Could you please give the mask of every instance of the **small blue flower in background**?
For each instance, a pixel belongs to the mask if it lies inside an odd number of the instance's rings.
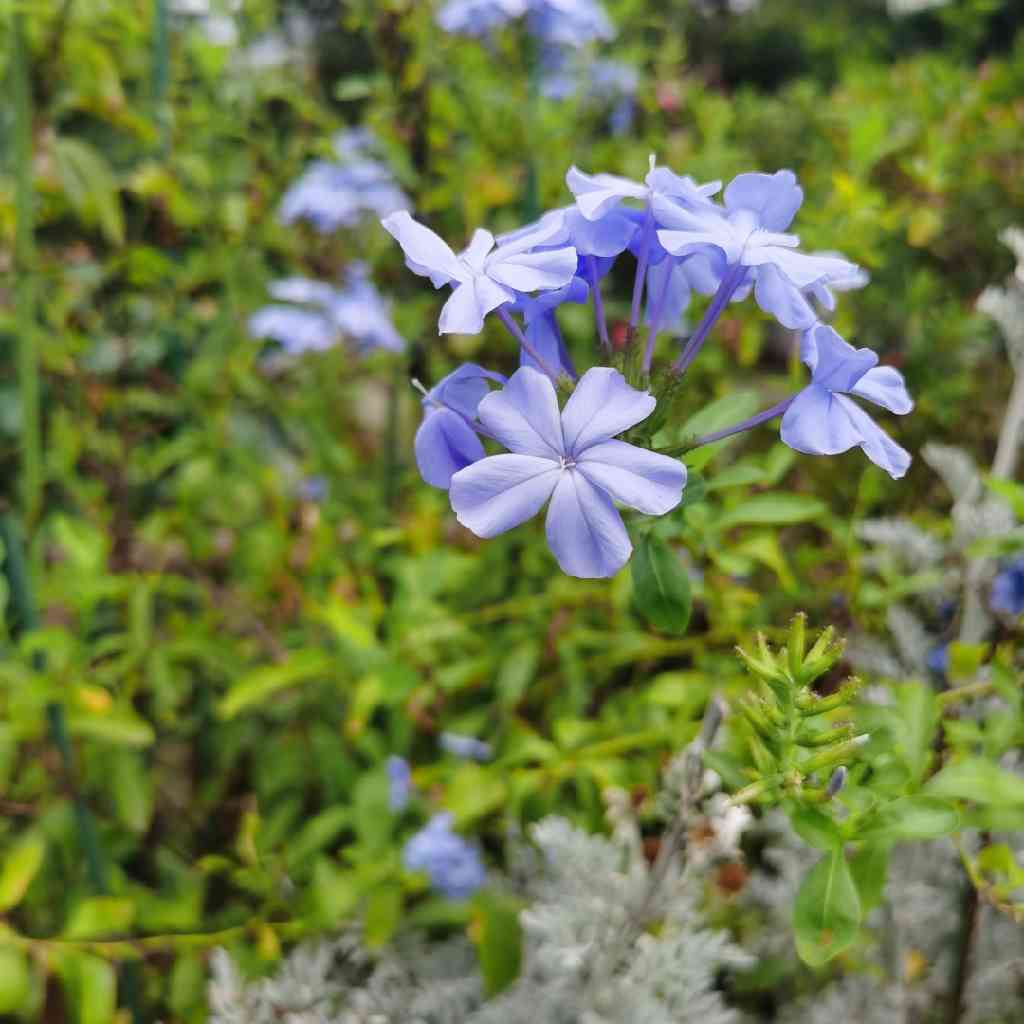
[[[490,744],[475,738],[449,732],[441,732],[440,743],[442,749],[456,757],[483,762],[490,760],[493,754],[493,750]]]
[[[940,676],[945,676],[948,671],[949,665],[949,647],[948,643],[944,643],[932,648],[928,653],[926,657],[926,665],[929,670]]]
[[[598,40],[608,41],[615,37],[614,27],[602,5],[594,0],[529,0],[527,16],[527,30],[536,38],[548,44],[572,47],[579,47]]]
[[[467,362],[444,378],[423,397],[424,418],[416,434],[414,448],[418,469],[426,483],[442,489],[448,489],[453,474],[485,456],[485,452],[477,433],[480,427],[476,420],[478,406],[490,389],[489,382],[505,383],[506,377]]]
[[[543,42],[563,46],[579,47],[596,40],[608,40],[614,37],[614,28],[602,6],[595,0],[450,0],[438,12],[437,23],[445,31],[454,34],[482,37],[525,15],[527,32]]]
[[[439,333],[477,334],[481,331],[486,315],[501,306],[516,301],[516,292],[533,292],[562,288],[572,280],[577,268],[577,252],[572,246],[539,251],[527,251],[530,247],[524,240],[495,248],[495,239],[488,231],[477,229],[468,247],[457,256],[441,238],[428,228],[417,222],[404,210],[383,219],[381,224],[399,243],[405,253],[407,266],[415,273],[430,278],[436,289],[449,284],[454,290],[442,310],[439,322]]]
[[[485,429],[511,452],[483,458],[451,477],[450,502],[460,523],[482,538],[502,534],[537,514],[550,498],[546,524],[547,541],[564,573],[585,579],[613,576],[627,561],[633,548],[613,499],[649,515],[663,515],[680,503],[687,470],[678,461],[612,438],[650,416],[656,405],[654,397],[629,386],[617,370],[596,366],[583,375],[561,413],[551,380],[529,367],[520,368],[504,388],[483,398],[476,412]]]
[[[459,901],[467,899],[486,882],[485,871],[477,849],[451,829],[452,817],[446,812],[433,816],[427,826],[412,837],[403,850],[403,864],[407,870],[427,873],[433,888],[450,900]]]
[[[341,133],[335,137],[334,148],[342,162],[315,160],[284,195],[279,208],[279,216],[283,223],[290,224],[298,220],[308,221],[322,233],[330,233],[341,227],[353,227],[365,216],[383,217],[397,210],[410,208],[410,201],[396,184],[392,173],[386,164],[367,155],[376,142],[366,128]]]
[[[808,329],[819,320],[804,293],[809,291],[828,300],[830,293],[821,290],[824,285],[860,280],[857,266],[840,257],[808,254],[796,251],[800,238],[785,233],[802,203],[804,194],[792,172],[783,170],[772,175],[755,173],[742,174],[733,179],[724,191],[724,208],[709,205],[703,208],[685,208],[656,196],[653,201],[662,247],[677,257],[701,251],[711,257],[726,293],[724,301],[745,296],[752,284],[757,304],[789,329]]]
[[[389,787],[389,806],[392,812],[398,812],[405,808],[409,801],[411,790],[411,771],[408,762],[395,754],[387,758],[387,771]]]
[[[821,324],[803,334],[802,358],[812,371],[812,382],[792,400],[782,419],[781,438],[791,449],[810,454],[838,454],[858,445],[874,463],[897,479],[905,474],[911,461],[910,455],[898,445],[864,412],[846,396],[850,394],[864,398],[896,414],[906,414],[913,409],[902,375],[892,367],[879,367],[877,354],[867,349],[854,349],[830,327]]]
[[[297,484],[296,491],[300,500],[313,503],[319,503],[325,500],[329,491],[328,481],[322,476],[305,477]]]
[[[448,33],[480,37],[484,36],[502,27],[510,21],[526,13],[529,0],[450,0],[438,11],[437,24]]]
[[[994,579],[990,596],[990,607],[997,612],[1015,617],[1024,613],[1024,555],[1017,558],[999,572]]]
[[[296,305],[273,305],[262,308],[249,319],[248,329],[253,336],[278,341],[292,356],[308,351],[321,351],[336,344],[343,338],[351,342],[361,352],[379,348],[400,352],[405,343],[392,323],[387,305],[370,281],[365,266],[357,263],[349,268],[344,287],[338,288],[320,281],[296,277],[274,282],[268,287],[272,298]]]

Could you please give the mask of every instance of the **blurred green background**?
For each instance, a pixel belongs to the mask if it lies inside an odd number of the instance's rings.
[[[434,382],[465,358],[511,372],[516,353],[493,324],[478,337],[436,337],[437,296],[404,268],[397,248],[373,220],[327,235],[277,219],[280,196],[341,128],[368,125],[418,214],[456,246],[481,224],[496,232],[570,199],[562,180],[569,165],[642,177],[649,156],[700,181],[792,167],[807,193],[796,226],[808,250],[838,249],[871,271],[871,286],[841,299],[837,328],[903,371],[918,407],[893,432],[914,455],[928,440],[962,445],[988,465],[1012,377],[997,327],[974,309],[980,290],[1013,270],[998,233],[1024,219],[1024,15],[1017,4],[970,0],[897,16],[880,0],[767,0],[741,15],[716,2],[607,0],[619,37],[601,49],[639,71],[632,125],[621,135],[609,131],[609,105],[581,95],[557,102],[536,96],[528,50],[512,32],[487,45],[442,34],[425,0],[263,0],[178,4],[165,0],[4,0],[0,45],[5,101],[0,108],[0,432],[8,565],[0,674],[0,909],[23,936],[112,941],[110,948],[0,945],[0,1010],[39,1020],[100,1024],[115,1019],[203,1021],[206,950],[229,941],[254,969],[274,961],[291,938],[358,919],[379,944],[408,916],[434,928],[456,913],[410,889],[398,866],[406,826],[387,813],[386,756],[397,753],[414,763],[414,781],[498,859],[506,825],[556,810],[597,829],[603,786],[651,787],[666,756],[694,735],[708,694],[745,686],[732,648],[759,628],[782,628],[797,609],[844,632],[883,633],[887,608],[921,581],[866,569],[854,526],[866,516],[899,516],[948,537],[950,495],[922,459],[896,484],[854,452],[832,459],[798,458],[768,429],[699,454],[707,485],[656,527],[690,567],[695,601],[689,631],[676,637],[652,631],[632,608],[628,568],[611,582],[581,582],[559,574],[537,522],[483,544],[456,525],[444,495],[420,482],[411,457],[419,406],[408,377]],[[272,280],[297,273],[333,281],[356,258],[370,264],[409,351],[358,358],[345,346],[281,362],[245,328]],[[782,330],[749,303],[730,309],[716,345],[689,374],[693,414],[713,404],[728,423],[765,404],[760,396],[802,373]],[[442,729],[487,738],[498,756],[486,766],[457,761],[437,750]],[[588,365],[592,323],[582,308],[563,319],[572,350]],[[622,319],[629,294],[626,276],[608,290],[610,316]],[[22,548],[28,587],[10,574]]]

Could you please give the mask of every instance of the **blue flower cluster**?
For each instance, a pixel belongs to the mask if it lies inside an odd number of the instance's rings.
[[[403,864],[407,870],[424,873],[428,876],[431,886],[450,900],[463,901],[473,895],[486,881],[485,871],[479,852],[475,847],[452,830],[452,816],[446,813],[440,813],[433,816],[427,825],[407,842],[403,852]]]
[[[318,160],[313,162],[283,196],[279,210],[280,219],[287,224],[302,220],[309,222],[321,233],[330,233],[341,227],[354,227],[367,216],[383,217],[397,210],[410,208],[409,200],[397,185],[389,166],[371,155],[376,143],[371,133],[364,128],[340,133],[334,138],[334,148],[339,161]]]
[[[480,37],[485,36],[517,19],[525,17],[527,31],[542,43],[560,46],[578,47],[595,40],[608,40],[614,37],[613,26],[601,4],[593,0],[449,0],[440,10],[437,17],[438,25],[449,33]]]
[[[349,266],[344,287],[338,288],[320,281],[296,277],[273,282],[269,294],[279,302],[260,309],[250,317],[248,326],[251,336],[277,341],[289,354],[296,355],[309,351],[322,351],[345,339],[361,353],[377,348],[398,351],[404,349],[404,341],[393,325],[388,307],[368,277],[367,269],[361,262]]]
[[[727,306],[748,296],[786,328],[800,333],[800,353],[811,374],[805,388],[742,423],[693,440],[688,450],[781,417],[781,439],[794,450],[810,454],[837,454],[857,447],[895,479],[905,474],[911,459],[854,400],[858,397],[899,415],[913,408],[900,372],[879,365],[876,353],[851,346],[820,318],[819,310],[832,311],[838,292],[865,285],[868,276],[858,266],[835,254],[804,252],[789,229],[804,197],[792,171],[741,174],[729,183],[718,203],[721,183],[700,184],[655,163],[642,182],[570,168],[566,181],[576,203],[547,213],[535,223],[497,239],[481,228],[459,254],[404,210],[384,218],[382,224],[401,246],[410,270],[452,290],[439,319],[439,333],[479,333],[487,316],[494,312],[520,346],[520,368],[509,378],[471,363],[462,365],[423,395],[424,418],[416,438],[416,461],[426,482],[447,490],[458,521],[480,537],[491,538],[524,522],[547,506],[546,529],[549,545],[564,572],[584,578],[611,577],[625,564],[633,550],[616,503],[650,515],[664,515],[680,503],[687,475],[675,452],[664,453],[617,438],[625,432],[647,444],[655,431],[647,422],[659,401],[673,394]],[[637,350],[615,366],[594,366],[579,377],[559,330],[556,312],[561,303],[591,300],[600,347],[608,362],[613,358],[602,298],[602,280],[627,250],[636,263],[627,347]],[[695,291],[712,296],[705,313],[669,366],[654,372],[653,357],[659,332],[678,323]],[[488,456],[483,440],[497,442],[507,451]],[[559,390],[569,395],[560,407]]]

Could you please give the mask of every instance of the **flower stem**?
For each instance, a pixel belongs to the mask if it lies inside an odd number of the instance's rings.
[[[654,225],[653,212],[648,201],[643,224],[632,297],[631,311],[629,324],[631,336],[639,322],[640,310],[649,260],[651,237]]]
[[[648,331],[643,360],[643,373],[649,376],[654,348],[671,283],[674,266],[667,271],[659,294],[657,297]]]
[[[39,387],[39,360],[36,346],[32,155],[32,106],[28,46],[25,35],[24,14],[16,9],[12,16],[12,84],[14,115],[14,143],[16,186],[15,202],[16,218],[14,250],[14,278],[17,342],[16,360],[20,411],[21,472],[20,487],[23,519],[26,529],[31,530],[40,512],[43,483]]]
[[[662,454],[673,455],[680,455],[700,447],[707,445],[752,428],[784,414],[797,395],[792,395],[773,406],[735,425],[698,437],[694,440],[676,448],[661,451]]]
[[[600,284],[597,273],[596,259],[592,254],[585,257],[585,265],[587,278],[590,288],[593,305],[596,326],[599,338],[606,352],[611,352],[611,345],[609,337],[606,318]]]
[[[528,339],[522,329],[504,306],[500,306],[497,310],[499,317],[513,336],[527,353],[550,379],[557,386],[560,374],[551,368]]]
[[[672,365],[672,372],[678,376],[682,376],[696,357],[704,343],[711,329],[734,294],[746,278],[747,268],[741,265],[736,265],[727,271],[704,316],[679,357]]]

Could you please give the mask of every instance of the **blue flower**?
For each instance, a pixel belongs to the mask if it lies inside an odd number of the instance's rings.
[[[480,537],[489,538],[510,530],[538,513],[550,498],[546,527],[548,543],[564,573],[585,579],[613,576],[627,561],[633,549],[614,500],[650,515],[663,515],[679,504],[686,479],[686,468],[675,460],[612,438],[650,416],[657,402],[650,394],[631,388],[616,369],[593,367],[582,377],[561,413],[552,381],[528,366],[514,373],[505,388],[483,398],[476,413],[485,429],[511,452],[481,459],[451,477],[450,500],[459,522]]]
[[[269,290],[272,297],[295,306],[271,305],[256,312],[249,320],[249,331],[254,337],[274,339],[293,355],[326,349],[345,337],[362,352],[378,348],[397,351],[404,347],[404,342],[391,321],[387,305],[369,280],[364,265],[356,263],[350,267],[344,287],[338,288],[323,282],[299,277],[285,279],[271,284]]]
[[[910,455],[898,445],[846,395],[856,395],[897,414],[906,414],[914,408],[901,374],[891,367],[879,367],[877,354],[867,349],[854,349],[830,327],[820,324],[803,334],[802,358],[812,371],[811,383],[793,399],[786,410],[781,423],[781,438],[791,449],[810,454],[838,454],[858,445],[872,461],[895,478],[902,477],[910,466]]]
[[[733,179],[724,192],[724,208],[709,204],[702,208],[689,208],[654,197],[654,213],[663,229],[658,231],[659,241],[670,254],[681,256],[701,251],[713,259],[716,272],[730,292],[728,297],[742,297],[752,284],[757,303],[789,329],[808,329],[819,319],[804,294],[810,290],[828,303],[831,294],[822,288],[831,283],[835,288],[858,278],[859,267],[839,257],[798,252],[799,238],[786,232],[804,198],[792,172],[783,170],[772,174],[742,174]]]
[[[490,744],[475,738],[449,732],[442,732],[440,739],[440,744],[443,750],[459,758],[484,762],[488,760],[494,755]]]
[[[994,611],[1015,617],[1024,613],[1024,555],[1017,558],[999,572],[993,582],[990,598],[990,605]]]
[[[615,35],[614,27],[603,7],[594,0],[529,0],[527,19],[527,29],[532,35],[546,43],[572,47],[580,47],[597,40],[611,40]]]
[[[943,643],[931,649],[926,656],[926,667],[935,674],[941,676],[945,676],[948,671],[949,665],[949,643]]]
[[[657,166],[653,155],[650,159],[650,169],[642,184],[617,175],[602,173],[592,175],[581,171],[573,165],[566,174],[566,183],[576,198],[576,204],[585,218],[592,221],[600,220],[613,211],[626,199],[637,199],[650,206],[656,219],[661,210],[671,213],[688,210],[712,213],[717,209],[709,198],[720,190],[721,182],[715,182],[699,185],[690,177],[677,175],[667,168]]]
[[[438,11],[437,23],[445,32],[478,37],[487,35],[512,20],[526,13],[529,0],[451,0]]]
[[[476,364],[466,363],[444,378],[423,397],[424,418],[416,434],[414,448],[418,468],[426,483],[442,489],[448,489],[453,474],[484,457],[485,451],[478,436],[477,407],[489,391],[489,381],[503,383],[507,380],[503,375],[486,370]]]
[[[443,812],[433,816],[427,826],[416,834],[407,842],[403,854],[403,863],[407,870],[426,873],[432,887],[450,900],[463,901],[485,884],[485,871],[478,852],[472,845],[451,830],[452,816]]]
[[[411,772],[409,764],[406,760],[396,755],[391,755],[387,760],[387,771],[389,787],[389,806],[392,812],[398,812],[405,808],[408,804],[411,792]]]
[[[475,232],[469,246],[457,256],[443,240],[428,228],[417,222],[404,210],[383,219],[382,225],[399,243],[405,253],[407,266],[415,273],[430,278],[436,289],[448,283],[454,290],[441,311],[439,333],[476,334],[482,329],[485,316],[499,307],[516,301],[517,293],[558,289],[568,284],[576,272],[578,255],[573,247],[565,247],[531,252],[529,243],[521,241],[494,248],[496,242],[490,232],[480,229]]]
[[[297,220],[307,220],[323,233],[329,233],[341,227],[354,227],[364,216],[373,215],[379,219],[400,209],[408,209],[411,203],[395,182],[389,166],[367,154],[376,142],[367,129],[353,129],[335,135],[334,148],[342,162],[323,160],[314,161],[297,181],[286,191],[279,208],[280,219],[287,225]]]

